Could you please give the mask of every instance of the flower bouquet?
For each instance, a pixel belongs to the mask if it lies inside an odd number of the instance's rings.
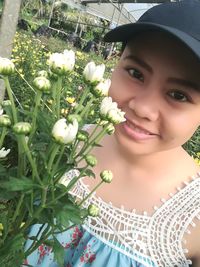
[[[87,63],[82,76],[84,88],[76,97],[76,104],[71,106],[68,114],[61,115],[61,105],[66,90],[63,84],[66,76],[72,74],[75,63],[75,55],[73,51],[64,50],[64,52],[51,54],[48,60],[47,69],[40,71],[30,87],[35,91],[35,99],[28,109],[23,107],[23,103],[15,103],[9,77],[15,70],[14,64],[8,59],[0,57],[0,76],[4,80],[7,94],[7,99],[1,102],[0,129],[0,267],[27,266],[24,259],[42,244],[50,246],[58,263],[62,266],[64,249],[56,238],[57,234],[64,231],[77,224],[82,224],[86,216],[97,216],[98,208],[91,204],[88,208],[83,208],[84,199],[78,200],[70,195],[70,191],[80,178],[85,176],[96,177],[92,169],[97,163],[97,159],[91,154],[92,148],[97,145],[103,136],[114,132],[114,125],[124,120],[124,114],[110,98],[106,96],[110,85],[110,80],[103,79],[105,68],[104,64],[96,66],[94,62]],[[67,182],[63,179],[63,175],[73,169],[79,170],[79,175]],[[109,170],[102,170],[100,184],[104,182],[111,182],[112,174]],[[36,236],[29,236],[30,228],[35,224],[41,224],[39,231]],[[83,127],[89,123],[96,124],[89,134]],[[32,241],[30,246],[25,250],[24,246],[28,239]]]

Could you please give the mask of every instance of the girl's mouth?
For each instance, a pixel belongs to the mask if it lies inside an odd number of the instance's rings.
[[[155,138],[156,135],[157,137],[157,134],[155,134],[133,123],[128,120],[126,120],[123,124],[122,122],[123,128],[124,130],[127,135],[133,139],[138,140],[138,141],[141,140],[141,141],[144,140]]]

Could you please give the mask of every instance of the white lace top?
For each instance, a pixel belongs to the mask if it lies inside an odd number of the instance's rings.
[[[86,207],[91,203],[96,204],[100,209],[100,216],[93,218],[89,218],[85,223],[83,227],[89,232],[94,235],[103,242],[111,247],[148,267],[156,266],[161,267],[186,267],[193,262],[185,257],[187,251],[185,241],[183,237],[185,233],[190,233],[189,228],[190,225],[195,227],[193,220],[197,217],[200,221],[200,173],[192,179],[190,183],[186,182],[183,188],[177,188],[177,194],[171,194],[168,200],[161,199],[163,203],[160,208],[154,207],[155,211],[152,216],[148,216],[146,212],[142,215],[138,214],[133,210],[132,212],[119,208],[115,207],[110,203],[105,202],[94,194],[82,205]],[[71,191],[71,193],[81,199],[90,193],[88,188],[81,179]],[[65,175],[67,181],[78,175],[78,170],[73,170]]]

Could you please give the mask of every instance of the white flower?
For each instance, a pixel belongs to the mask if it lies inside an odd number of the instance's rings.
[[[107,116],[108,111],[112,109],[116,109],[117,107],[117,103],[112,101],[112,98],[110,97],[105,97],[102,101],[100,108],[100,111],[101,115],[106,116]]]
[[[1,150],[0,148],[0,158],[4,158],[9,154],[10,150],[10,149],[5,150],[5,148],[4,146]]]
[[[104,73],[105,69],[105,65],[104,64],[98,65],[96,66],[94,62],[91,62],[87,64],[83,72],[83,74],[86,80],[92,83],[94,82],[98,82],[102,80]]]
[[[124,117],[125,113],[126,112],[122,112],[118,107],[117,109],[113,109],[109,110],[108,115],[108,121],[109,119],[112,123],[117,124],[122,122],[126,120]]]
[[[111,84],[111,80],[109,79],[105,79],[103,80],[95,86],[93,90],[94,92],[97,96],[107,96],[108,94],[109,89]]]
[[[15,69],[15,67],[13,63],[10,59],[6,58],[0,57],[0,74],[5,75],[9,75],[13,73]]]
[[[49,58],[48,63],[52,72],[58,74],[58,75],[62,75],[72,70],[74,70],[73,69],[75,62],[75,53],[71,50],[64,50],[64,52],[62,53],[55,53],[51,54]]]
[[[75,63],[75,54],[73,50],[64,50],[64,52],[63,52],[66,62],[68,62],[68,68],[70,71],[73,70]]]
[[[63,118],[59,120],[54,124],[52,131],[52,134],[55,139],[58,143],[64,144],[68,144],[73,142],[76,137],[78,130],[78,123],[76,119],[74,119],[72,123],[67,124],[65,118]]]
[[[102,101],[100,108],[100,113],[104,120],[105,119],[106,119],[115,124],[117,124],[126,120],[124,117],[125,113],[126,112],[121,111],[117,106],[117,103],[112,101],[112,98],[110,97],[105,97]]]

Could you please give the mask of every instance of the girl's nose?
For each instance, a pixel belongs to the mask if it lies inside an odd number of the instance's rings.
[[[150,121],[154,121],[158,120],[160,112],[160,108],[161,100],[157,93],[155,92],[148,92],[148,90],[144,90],[144,91],[139,93],[130,99],[128,104],[129,108],[133,111],[135,115],[139,118],[145,119]]]

